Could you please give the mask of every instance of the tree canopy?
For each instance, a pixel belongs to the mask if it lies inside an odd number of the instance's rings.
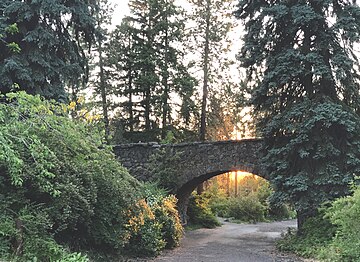
[[[0,53],[0,79],[1,85],[0,90],[3,94],[11,91],[24,90],[32,94],[40,94],[48,98],[54,98],[58,100],[66,100],[65,86],[73,86],[80,85],[87,77],[87,69],[84,49],[91,44],[95,28],[95,22],[92,15],[97,8],[97,1],[87,0],[80,0],[72,1],[64,0],[54,1],[50,0],[40,1],[3,0],[0,4],[0,31],[4,39],[0,43],[0,49],[5,50]],[[9,34],[5,32],[8,26],[17,24],[18,31]],[[10,43],[17,44],[17,50],[5,48]]]
[[[257,123],[258,134],[265,137],[264,164],[277,191],[274,201],[280,201],[288,197],[295,204],[298,214],[309,215],[324,201],[347,193],[348,186],[360,169],[360,143],[359,130],[360,124],[359,63],[354,50],[354,44],[360,41],[360,8],[352,1],[258,1],[240,0],[238,4],[237,17],[244,20],[246,33],[244,37],[244,43],[239,58],[243,66],[247,68],[247,75],[252,84],[251,103],[254,107],[254,117]]]

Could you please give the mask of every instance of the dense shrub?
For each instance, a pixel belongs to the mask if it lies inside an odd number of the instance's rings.
[[[200,225],[206,228],[214,228],[218,226],[220,226],[220,224],[215,215],[212,211],[209,205],[209,197],[205,194],[200,195],[196,194],[192,194],[189,200],[188,211],[187,213],[189,217],[189,223],[191,224],[195,224]]]
[[[289,251],[307,257],[313,257],[327,261],[360,261],[360,224],[359,220],[360,214],[360,187],[357,187],[354,191],[353,195],[337,199],[329,205],[320,209],[319,213],[316,217],[310,218],[306,221],[301,235],[295,234],[295,232],[289,232],[283,239],[278,242],[278,248],[283,251]]]
[[[282,203],[281,205],[273,204],[270,202],[267,213],[267,219],[274,221],[272,220],[278,221],[286,219],[295,219],[296,217],[296,213],[290,205]]]
[[[225,217],[225,218],[229,217],[230,201],[231,203],[230,198],[224,197],[217,197],[219,196],[210,198],[209,206],[213,213],[217,216],[221,217]]]
[[[127,222],[127,215],[124,211],[138,199],[137,189],[139,185],[115,159],[110,148],[104,147],[99,132],[89,130],[95,128],[87,123],[68,119],[68,107],[43,100],[38,96],[31,96],[24,93],[1,96],[0,111],[0,256],[16,255],[17,259],[28,260],[38,259],[42,261],[49,260],[65,259],[66,249],[58,243],[78,248],[99,247],[113,249],[119,249],[126,243],[128,232],[124,226]]]
[[[282,240],[277,241],[277,248],[282,251],[290,252],[295,253],[301,256],[306,257],[315,257],[318,255],[320,248],[324,247],[330,243],[335,233],[336,229],[329,219],[324,218],[324,214],[322,210],[317,216],[307,219],[303,226],[303,230],[301,235],[297,234],[296,230],[289,230]]]
[[[336,234],[329,245],[321,251],[320,257],[333,261],[360,261],[360,191],[360,187],[356,187],[352,196],[344,197],[334,201],[330,207],[326,209],[326,213],[325,217],[329,219],[337,228]]]
[[[182,153],[179,152],[174,154],[170,146],[165,148],[159,149],[156,153],[150,156],[148,168],[153,177],[153,182],[157,183],[161,187],[173,193],[177,191],[179,183],[179,179],[177,167],[177,164],[179,161]]]
[[[129,252],[133,254],[147,256],[152,256],[156,255],[164,248],[173,248],[179,245],[180,239],[183,233],[183,230],[176,206],[177,199],[173,195],[167,196],[164,191],[151,184],[147,184],[143,189],[143,199],[139,200],[131,209],[129,213],[129,221],[128,225],[129,233],[129,243],[125,246]]]
[[[218,216],[228,218],[232,217],[243,222],[253,222],[273,220],[279,220],[293,218],[295,214],[289,206],[285,204],[274,203],[270,202],[273,191],[268,181],[254,175],[247,175],[238,181],[238,187],[237,196],[229,196],[230,193],[226,186],[227,181],[225,179],[225,188],[223,179],[215,179],[212,183],[210,187],[208,187],[204,195],[205,197],[209,198],[209,205],[212,211]]]
[[[236,198],[232,198],[229,202],[229,211],[228,216],[234,218],[243,222],[252,222],[252,223],[260,221],[265,221],[265,217],[266,207],[260,203],[260,202],[255,196],[249,195],[245,196]]]

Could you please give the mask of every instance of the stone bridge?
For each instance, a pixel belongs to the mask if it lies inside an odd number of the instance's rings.
[[[247,140],[204,142],[200,142],[177,144],[170,144],[162,145],[155,143],[146,143],[126,144],[115,146],[114,151],[120,162],[129,170],[130,174],[140,180],[147,181],[166,180],[166,182],[172,184],[171,188],[179,200],[178,207],[183,220],[186,221],[186,214],[188,199],[191,193],[198,185],[212,177],[231,171],[246,171],[266,178],[265,172],[261,168],[259,162],[260,157],[258,151],[262,144],[262,139],[245,139]],[[160,177],[154,174],[157,167],[161,170],[169,170],[169,177]]]

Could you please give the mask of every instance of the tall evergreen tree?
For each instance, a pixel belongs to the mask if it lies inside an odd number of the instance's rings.
[[[181,43],[184,28],[184,24],[180,8],[175,5],[173,0],[163,0],[159,1],[149,0],[132,0],[129,4],[132,14],[124,19],[123,23],[115,30],[109,50],[109,60],[115,70],[113,72],[118,81],[114,92],[126,99],[121,99],[120,106],[125,118],[124,122],[128,132],[142,131],[147,136],[145,139],[159,140],[159,134],[163,139],[172,124],[172,119],[176,111],[186,122],[189,118],[189,111],[185,109],[193,106],[191,101],[195,83],[193,78],[189,74],[182,58],[183,55],[178,47]],[[173,97],[176,93],[181,101],[179,106],[175,103]]]
[[[109,82],[110,78],[106,61],[106,50],[109,40],[109,32],[108,28],[111,23],[113,12],[113,5],[106,0],[97,0],[98,8],[95,12],[94,16],[96,21],[96,27],[95,40],[89,58],[92,72],[88,87],[93,88],[95,105],[100,105],[100,109],[104,126],[104,137],[106,142],[110,143],[110,124],[109,117],[110,103]]]
[[[221,56],[228,51],[228,34],[232,26],[231,19],[229,21],[229,16],[232,11],[232,0],[206,0],[202,1],[194,0],[188,0],[192,5],[193,10],[191,15],[195,25],[191,28],[190,33],[193,37],[193,44],[192,48],[196,56],[200,58],[197,63],[197,67],[199,67],[201,72],[201,77],[198,76],[199,82],[202,86],[199,137],[199,141],[205,141],[207,138],[207,120],[209,93],[210,89],[214,89],[216,84],[216,79],[220,79],[221,71],[224,70],[228,70],[226,60]],[[201,194],[204,190],[204,185],[200,184],[197,189],[198,194]]]
[[[139,128],[141,120],[141,114],[138,109],[140,105],[139,101],[135,101],[136,96],[141,95],[135,85],[135,81],[138,75],[139,62],[136,58],[136,52],[135,48],[136,44],[135,38],[138,31],[132,25],[133,23],[126,17],[118,27],[111,33],[110,42],[107,51],[107,63],[110,69],[110,76],[113,81],[113,86],[107,91],[115,97],[121,98],[121,101],[116,102],[112,105],[113,109],[117,114],[117,118],[121,118],[122,126],[114,128],[119,129],[123,129],[130,133],[132,133]],[[114,120],[113,124],[120,121]]]
[[[0,72],[1,92],[8,92],[14,89],[26,90],[30,93],[43,94],[45,97],[66,100],[65,84],[78,82],[86,80],[86,62],[81,43],[91,43],[95,27],[92,13],[97,7],[93,0],[71,1],[63,0],[56,1],[48,0],[38,1],[2,0],[0,3],[0,28],[5,28],[10,25],[16,23],[19,29],[16,34],[6,35],[4,41],[10,43],[17,43],[21,51],[16,53],[8,51],[3,41],[0,44]]]
[[[314,214],[321,203],[348,193],[348,185],[360,171],[360,124],[359,63],[353,48],[355,43],[359,43],[360,35],[360,9],[354,1],[344,0],[295,1],[291,0],[260,1],[240,0],[238,4],[237,17],[245,21],[246,33],[240,59],[244,67],[248,68],[248,77],[252,80],[253,86],[251,101],[255,109],[254,114],[260,136],[264,136],[264,164],[276,191],[273,200],[277,202],[289,199],[293,202],[298,213],[299,228],[303,226],[304,219]]]
[[[216,84],[216,80],[221,74],[221,70],[228,70],[226,60],[222,55],[228,51],[228,34],[232,26],[231,15],[233,4],[233,0],[206,0],[202,1],[194,0],[189,0],[193,7],[192,17],[195,26],[189,31],[193,37],[194,46],[192,48],[195,54],[200,57],[198,64],[198,66],[201,70],[202,74],[200,82],[202,86],[201,110],[199,138],[203,142],[206,138],[206,127],[207,121],[206,119],[208,103],[209,89],[213,88]]]

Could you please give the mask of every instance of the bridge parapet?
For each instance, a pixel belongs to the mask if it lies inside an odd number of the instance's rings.
[[[223,172],[239,170],[243,170],[261,175],[261,169],[259,163],[259,155],[258,150],[262,143],[262,139],[248,139],[244,140],[212,141],[174,144],[142,143],[123,144],[115,146],[114,151],[117,157],[124,166],[129,169],[130,174],[143,181],[152,180],[152,174],[149,173],[149,165],[151,157],[162,149],[165,149],[169,157],[179,154],[178,160],[175,164],[179,174],[178,174],[182,184],[197,177],[207,175],[215,175]]]

